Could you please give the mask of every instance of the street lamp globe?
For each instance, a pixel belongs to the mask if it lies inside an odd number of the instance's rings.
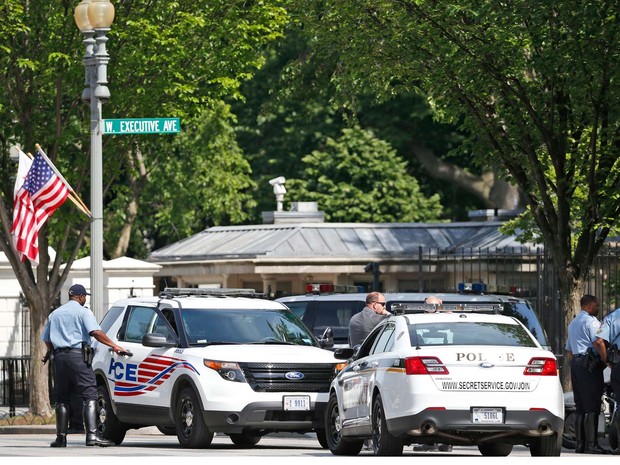
[[[111,25],[114,19],[115,11],[113,4],[108,0],[91,0],[88,6],[88,20],[94,29],[103,28],[110,28]]]
[[[92,0],[82,0],[76,7],[74,13],[74,18],[77,26],[80,31],[89,31],[93,29],[88,17],[88,7]]]

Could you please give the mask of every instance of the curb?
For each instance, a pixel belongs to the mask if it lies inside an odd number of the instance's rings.
[[[0,434],[55,434],[56,430],[55,425],[17,425],[13,426],[0,426]]]

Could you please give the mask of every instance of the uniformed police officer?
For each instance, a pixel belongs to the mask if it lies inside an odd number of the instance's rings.
[[[620,399],[620,363],[618,349],[620,346],[620,309],[616,309],[607,315],[604,319],[597,333],[597,338],[594,344],[601,358],[607,365],[611,367],[611,386],[617,403]],[[616,410],[613,418],[617,433],[620,433],[620,410]],[[612,450],[613,455],[620,455],[620,446]]]
[[[97,433],[96,413],[97,395],[96,379],[87,357],[84,356],[83,343],[90,348],[91,336],[101,343],[110,347],[118,354],[125,353],[124,349],[112,342],[101,329],[91,311],[84,307],[88,293],[82,285],[76,284],[69,289],[69,301],[51,313],[42,335],[42,339],[53,356],[55,390],[57,402],[55,407],[57,437],[50,447],[66,447],[66,441],[72,393],[77,392],[83,399],[83,414],[86,433],[86,446],[111,446],[115,443],[99,437]]]
[[[587,357],[588,352],[592,353],[594,349],[593,343],[596,339],[600,323],[596,317],[599,305],[596,297],[591,295],[584,295],[580,301],[581,310],[569,325],[566,346],[567,354],[571,364],[571,379],[576,409],[575,434],[576,438],[576,453],[603,454],[609,452],[598,445],[598,417],[600,413],[601,399],[604,389],[603,371],[606,366],[598,359],[589,367],[584,366],[584,362]]]

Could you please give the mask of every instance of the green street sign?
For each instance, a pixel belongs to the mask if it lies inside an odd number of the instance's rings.
[[[103,134],[157,134],[176,133],[180,132],[180,118],[136,118],[132,119],[103,119]]]

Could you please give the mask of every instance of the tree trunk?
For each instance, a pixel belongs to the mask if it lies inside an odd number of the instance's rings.
[[[29,407],[31,412],[36,415],[49,416],[51,412],[49,393],[49,367],[51,363],[51,359],[47,364],[43,365],[42,360],[46,351],[46,347],[41,338],[48,315],[47,310],[50,306],[45,303],[44,308],[40,308],[37,304],[30,306],[30,366],[29,370],[30,392],[30,403]]]
[[[116,245],[110,253],[111,258],[118,258],[126,255],[129,246],[134,225],[138,215],[140,195],[145,185],[148,181],[148,176],[144,158],[139,146],[136,146],[134,150],[127,153],[127,158],[130,169],[128,174],[131,190],[131,196],[126,207],[126,220],[120,232]]]
[[[558,276],[561,308],[565,310],[563,312],[564,344],[568,336],[568,326],[580,310],[580,300],[584,293],[585,289],[585,283],[584,279],[575,279],[567,267],[561,267],[556,264],[556,268],[558,271]],[[564,350],[564,356],[562,360],[562,368],[560,373],[562,385],[565,392],[572,390],[570,370],[570,362]]]
[[[501,179],[497,173],[491,170],[486,171],[479,175],[475,175],[463,168],[456,165],[444,162],[425,146],[418,144],[413,144],[411,148],[413,154],[430,176],[436,179],[444,180],[454,184],[476,196],[489,208],[496,208],[512,210],[520,208],[524,203],[518,187]]]

